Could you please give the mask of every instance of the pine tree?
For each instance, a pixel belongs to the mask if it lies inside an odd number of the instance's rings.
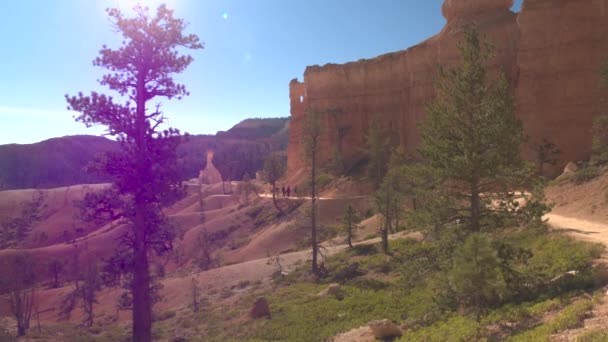
[[[524,163],[520,156],[520,148],[524,138],[522,124],[514,117],[514,107],[508,84],[502,72],[495,78],[489,74],[487,65],[492,55],[492,48],[480,36],[476,27],[467,25],[464,29],[464,39],[459,45],[461,60],[460,66],[447,70],[441,67],[436,85],[436,98],[427,106],[428,115],[421,128],[422,136],[421,153],[428,165],[430,175],[436,179],[436,184],[451,201],[447,221],[461,223],[471,232],[479,232],[498,222],[498,216],[514,214],[517,206],[511,190],[525,185],[531,176],[531,168]]]
[[[267,183],[271,185],[272,191],[272,197],[273,203],[275,207],[279,212],[283,216],[284,212],[279,206],[277,202],[276,197],[278,191],[276,183],[283,177],[286,171],[286,166],[284,158],[277,153],[273,153],[270,157],[265,160],[263,171],[263,178]]]
[[[376,189],[380,186],[385,175],[388,169],[387,167],[389,160],[389,142],[384,131],[382,129],[379,120],[379,115],[374,115],[371,120],[366,138],[367,148],[368,163],[366,171],[368,179],[370,180]]]
[[[316,209],[317,201],[317,158],[319,150],[319,140],[321,133],[321,127],[319,113],[314,110],[309,108],[306,112],[303,134],[304,157],[309,166],[310,172],[311,210],[310,214],[311,220],[311,238],[312,256],[311,269],[313,274],[318,274],[318,261],[319,248],[317,238],[317,224],[316,220],[317,208]]]
[[[359,221],[359,217],[353,206],[350,203],[346,208],[342,220],[343,229],[347,236],[347,243],[349,248],[353,248],[352,242],[353,234],[354,236],[354,231],[360,228],[357,222]]]
[[[140,6],[135,7],[135,16],[129,19],[119,9],[108,9],[107,12],[114,29],[122,35],[123,43],[118,49],[103,46],[93,64],[111,71],[100,79],[100,84],[129,99],[121,103],[112,97],[94,92],[88,97],[80,93],[76,96],[65,95],[70,109],[80,113],[76,119],[89,127],[95,125],[107,126],[107,135],[115,136],[120,145],[120,150],[106,155],[98,164],[98,168],[112,177],[114,190],[124,197],[125,207],[117,211],[132,229],[121,240],[130,253],[124,253],[130,260],[123,260],[124,270],[132,274],[131,290],[133,305],[133,339],[137,341],[150,341],[152,319],[151,310],[153,298],[148,256],[152,250],[161,253],[170,249],[173,235],[168,228],[170,224],[160,209],[175,202],[184,192],[177,166],[176,148],[179,143],[179,131],[172,128],[160,129],[167,122],[159,105],[149,111],[146,104],[151,100],[160,97],[180,99],[188,94],[184,85],[176,83],[172,76],[185,70],[193,60],[192,56],[180,54],[180,49],[199,49],[203,47],[196,35],[183,33],[187,24],[181,19],[174,18],[173,12],[162,4],[153,16],[148,9]]]

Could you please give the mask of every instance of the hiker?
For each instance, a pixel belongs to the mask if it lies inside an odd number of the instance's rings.
[[[291,191],[290,186],[288,186],[286,191],[287,195],[287,197],[291,197],[290,196]]]
[[[285,187],[283,185],[281,189],[282,193],[282,196],[285,197],[286,193]]]

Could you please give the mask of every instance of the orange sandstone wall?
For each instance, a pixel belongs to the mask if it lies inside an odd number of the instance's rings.
[[[453,66],[459,62],[457,44],[461,37],[461,26],[474,21],[494,45],[496,57],[492,61],[492,68],[504,70],[514,90],[518,116],[522,118],[532,142],[545,138],[556,143],[563,152],[560,157],[562,162],[582,159],[589,155],[591,142],[589,132],[593,116],[602,110],[602,92],[598,73],[602,58],[608,57],[608,0],[525,0],[522,10],[518,15],[509,11],[513,0],[445,0],[442,11],[448,22],[440,33],[421,43],[406,50],[383,55],[376,58],[338,65],[312,66],[306,68],[303,83],[293,79],[290,84],[291,113],[290,136],[288,151],[288,169],[291,174],[305,166],[302,156],[302,120],[307,107],[322,113],[323,129],[319,159],[322,164],[329,161],[335,149],[339,149],[347,165],[351,166],[361,159],[369,123],[373,115],[378,115],[394,143],[403,146],[406,151],[414,152],[420,142],[418,123],[425,118],[425,106],[434,96],[433,84],[439,65]]]

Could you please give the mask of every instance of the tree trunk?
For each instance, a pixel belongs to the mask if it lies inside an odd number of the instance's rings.
[[[314,146],[311,151],[311,201],[312,205],[311,210],[311,233],[312,255],[312,274],[318,274],[317,256],[318,250],[317,240],[316,217],[316,149]]]
[[[347,240],[349,248],[353,248],[352,241],[352,224],[349,220],[348,225],[348,233]]]
[[[391,200],[390,191],[392,190],[387,190],[385,208],[386,212],[385,213],[384,228],[382,231],[382,248],[384,253],[387,254],[389,253],[388,236],[389,231],[391,224],[392,219],[391,216]]]
[[[152,324],[151,317],[150,276],[146,236],[146,230],[147,220],[145,216],[147,213],[146,209],[147,203],[145,184],[148,174],[146,136],[146,130],[145,105],[146,101],[145,80],[146,74],[140,70],[137,81],[137,97],[136,122],[137,136],[135,140],[139,158],[137,167],[139,176],[140,188],[135,196],[135,208],[134,231],[135,239],[133,249],[134,254],[133,267],[132,297],[133,314],[132,319],[133,341],[138,342],[147,342],[151,341],[151,328]]]
[[[471,208],[470,207],[471,213],[471,220],[470,224],[472,232],[479,232],[480,230],[481,202],[480,195],[476,182],[471,187],[471,198],[470,202]]]
[[[279,211],[280,215],[284,215],[285,214],[278,204],[277,200],[276,199],[276,194],[278,191],[274,182],[272,185],[272,197],[273,203],[276,209]]]
[[[143,208],[143,204],[137,203],[135,223],[136,234],[134,253],[134,262],[132,290],[133,304],[133,340],[137,342],[147,342],[151,341],[151,313],[150,284],[149,265],[147,251],[147,247],[145,243],[145,221]]]

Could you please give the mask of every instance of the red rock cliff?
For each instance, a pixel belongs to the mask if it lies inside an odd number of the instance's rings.
[[[414,152],[420,141],[418,124],[425,116],[425,106],[434,96],[433,84],[438,65],[454,66],[459,60],[457,44],[461,37],[461,26],[474,21],[494,45],[495,51],[492,68],[504,70],[514,90],[517,106],[517,114],[523,121],[532,142],[545,138],[557,144],[562,151],[560,158],[561,163],[589,157],[591,141],[589,133],[593,116],[600,112],[602,107],[602,92],[599,71],[602,59],[608,58],[608,0],[525,0],[520,14],[511,12],[512,0],[445,0],[442,11],[448,22],[439,34],[409,49],[380,56],[376,58],[338,65],[312,66],[306,68],[303,83],[293,79],[290,84],[291,113],[290,136],[288,151],[288,169],[291,174],[305,166],[302,157],[301,133],[303,112],[309,107],[321,113],[323,132],[321,139],[320,163],[328,162],[335,148],[339,148],[348,167],[360,160],[368,125],[373,115],[377,115],[395,143],[399,143],[409,152]]]

